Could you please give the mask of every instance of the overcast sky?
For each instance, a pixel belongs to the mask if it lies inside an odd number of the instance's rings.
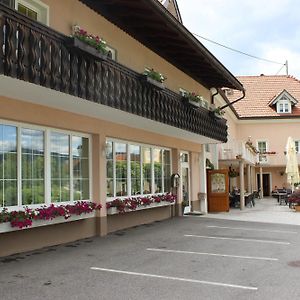
[[[187,0],[177,0],[183,21],[183,23],[191,32],[205,37],[235,49],[257,56],[284,64],[285,60],[288,60],[289,74],[294,76],[300,79],[300,20],[299,16],[300,8],[300,0],[294,0]],[[198,38],[234,75],[258,75],[263,74],[274,75],[281,69],[281,65],[264,62],[244,56],[213,44],[202,39]],[[284,67],[279,74],[285,74],[286,71]]]

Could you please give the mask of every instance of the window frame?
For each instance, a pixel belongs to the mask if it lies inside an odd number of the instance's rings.
[[[0,124],[3,125],[14,126],[17,130],[17,193],[18,204],[14,206],[0,206],[0,209],[6,208],[10,211],[15,210],[22,210],[25,206],[34,209],[46,205],[54,204],[55,205],[63,205],[76,203],[79,200],[73,200],[73,172],[72,137],[75,136],[79,137],[88,138],[88,145],[89,149],[88,154],[89,163],[88,164],[89,170],[88,174],[89,178],[89,199],[85,199],[90,202],[92,198],[92,135],[90,134],[75,131],[71,130],[64,130],[52,127],[43,126],[30,124],[30,123],[19,122],[9,121],[4,119],[0,119]],[[44,135],[44,202],[37,204],[27,204],[29,205],[22,204],[22,161],[21,138],[21,133],[22,129],[27,129],[38,130],[43,131]],[[50,138],[51,132],[55,132],[70,135],[70,197],[70,201],[58,202],[52,202],[51,195],[51,151]]]
[[[49,26],[49,6],[39,0],[15,0],[15,6],[14,8],[17,12],[18,10],[18,4],[20,4],[32,10],[37,13],[37,21],[46,25]]]
[[[269,146],[269,144],[267,140],[265,139],[259,139],[261,140],[257,140],[256,145],[257,145],[257,149],[260,151],[259,147],[259,143],[263,143],[264,141],[265,145],[265,152],[268,152]],[[268,163],[268,156],[265,154],[261,154],[263,155],[259,155],[259,162],[262,163]],[[262,157],[264,157],[264,160],[261,160]]]
[[[279,100],[276,104],[276,107],[277,113],[284,114],[292,113],[291,112],[291,102],[289,100],[285,99],[283,99]]]
[[[113,196],[106,197],[106,202],[109,202],[116,198],[120,199],[124,199],[130,197],[151,196],[149,195],[163,194],[168,193],[165,191],[164,172],[165,174],[164,167],[164,162],[163,153],[161,153],[162,165],[161,172],[162,188],[163,192],[155,193],[154,190],[155,185],[154,170],[154,149],[159,149],[163,151],[165,150],[170,152],[170,174],[172,174],[172,152],[171,148],[142,143],[131,141],[113,138],[107,137],[105,142],[112,142],[112,147],[113,151],[112,155],[113,159],[113,167],[116,164],[115,153],[115,143],[125,143],[127,151],[127,182],[128,192],[126,196],[116,196],[116,184],[115,167],[113,169]],[[132,194],[131,183],[131,173],[130,146],[140,146],[140,170],[141,190],[141,194]],[[150,185],[151,189],[151,193],[143,194],[143,174],[142,170],[143,166],[142,165],[143,161],[142,154],[142,147],[150,148],[151,172],[151,183]],[[107,177],[106,179],[106,187],[107,185]],[[106,166],[107,169],[107,163]]]

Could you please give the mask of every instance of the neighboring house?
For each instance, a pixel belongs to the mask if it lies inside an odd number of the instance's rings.
[[[19,210],[26,205],[30,208],[72,203],[76,200],[90,200],[102,205],[101,211],[93,218],[53,225],[47,220],[48,226],[6,232],[0,223],[0,256],[38,248],[111,232],[133,226],[180,215],[183,193],[194,209],[206,211],[206,202],[200,203],[198,193],[206,194],[206,161],[204,144],[227,142],[226,120],[214,118],[206,107],[194,108],[182,100],[179,90],[193,91],[202,96],[208,106],[211,102],[212,90],[224,87],[243,90],[241,83],[157,0],[103,0],[99,1],[81,0],[52,1],[48,0],[0,0],[0,64],[0,150],[1,154],[0,207],[10,210]],[[106,203],[118,198],[123,199],[133,196],[161,195],[170,192],[177,193],[178,198],[175,204],[166,203],[162,206],[121,214],[113,214],[106,209]],[[112,58],[101,56],[86,47],[78,45],[71,37],[73,25],[79,25],[89,33],[103,37],[107,42]],[[146,67],[153,68],[166,76],[165,89],[149,82],[141,75]],[[181,174],[178,188],[172,186],[178,182],[171,182],[171,174]]]
[[[287,177],[285,173],[286,161],[285,153],[288,136],[291,136],[295,141],[297,151],[299,154],[300,136],[299,130],[300,118],[300,81],[294,77],[281,75],[271,76],[262,75],[260,76],[241,76],[237,77],[245,88],[246,92],[245,98],[234,104],[232,110],[226,109],[227,113],[229,140],[242,141],[246,145],[247,140],[251,141],[253,148],[255,148],[260,152],[256,156],[257,161],[254,168],[255,159],[251,165],[250,180],[248,180],[248,172],[245,172],[245,189],[250,190],[256,190],[260,188],[260,183],[262,180],[262,187],[263,195],[267,196],[271,195],[271,191],[277,186],[279,188],[291,188],[287,182]],[[223,167],[227,166],[223,163],[227,144],[219,145],[219,162]],[[227,88],[225,92],[229,102],[238,98],[240,93]],[[240,185],[239,181],[240,175],[237,179],[237,185]],[[233,147],[228,147],[229,151],[232,151]],[[236,164],[232,166],[236,169]]]

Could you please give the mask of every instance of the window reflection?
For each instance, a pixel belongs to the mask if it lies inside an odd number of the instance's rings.
[[[115,143],[115,150],[116,170],[116,196],[123,196],[127,195],[127,148],[126,144],[122,143]]]
[[[143,179],[143,194],[149,194],[152,192],[151,183],[152,174],[151,161],[151,148],[146,147],[142,147],[142,155]]]
[[[140,146],[132,145],[130,145],[130,156],[131,176],[131,193],[132,195],[136,195],[141,194],[141,162],[140,164],[141,159]]]

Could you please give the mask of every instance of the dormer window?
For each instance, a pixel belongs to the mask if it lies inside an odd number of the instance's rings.
[[[289,100],[279,100],[277,103],[276,107],[277,109],[277,113],[291,113],[291,104]]]
[[[270,103],[268,104],[271,106],[275,106],[276,104],[276,112],[279,114],[291,114],[292,112],[292,107],[298,102],[290,93],[285,90],[284,89],[281,93],[274,97]]]

